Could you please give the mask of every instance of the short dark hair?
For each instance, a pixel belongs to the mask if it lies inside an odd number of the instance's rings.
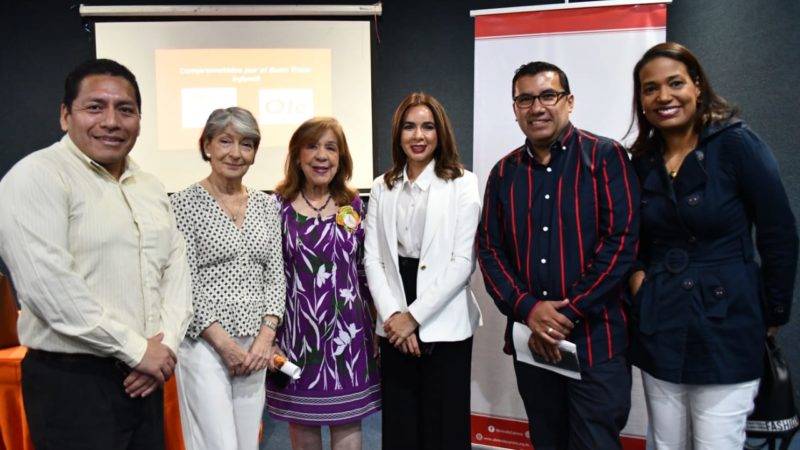
[[[535,61],[524,64],[517,69],[512,80],[512,98],[514,95],[514,88],[518,79],[524,76],[533,76],[543,72],[555,72],[559,77],[560,83],[566,94],[570,94],[571,93],[567,76],[565,72],[557,66],[547,62],[539,61]]]
[[[109,59],[92,59],[81,64],[72,70],[67,76],[65,80],[64,97],[62,103],[69,111],[78,94],[81,82],[88,76],[97,75],[105,75],[122,77],[128,81],[133,87],[137,104],[137,108],[141,111],[141,96],[138,84],[134,75],[128,68],[117,62]]]

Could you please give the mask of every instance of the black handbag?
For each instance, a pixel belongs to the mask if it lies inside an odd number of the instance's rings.
[[[774,338],[769,335],[766,339],[766,346],[764,360],[764,368],[753,412],[748,418],[746,424],[746,430],[748,438],[758,438],[765,439],[765,443],[758,448],[768,444],[770,449],[774,449],[777,439],[781,441],[780,449],[788,449],[791,439],[800,426],[800,421],[794,401],[794,393],[791,381],[789,368]]]

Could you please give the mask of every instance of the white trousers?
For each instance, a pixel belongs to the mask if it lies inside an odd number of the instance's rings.
[[[648,449],[663,450],[740,450],[744,447],[746,418],[752,412],[760,381],[756,380],[734,384],[700,385],[676,384],[657,379],[642,371],[643,384],[649,420]]]
[[[222,359],[204,339],[193,340],[186,337],[180,345],[176,370],[182,427],[186,450],[257,450],[259,445],[258,438],[265,401],[265,381],[266,369],[244,377],[231,377]],[[254,337],[238,337],[233,339],[247,350],[253,341]]]

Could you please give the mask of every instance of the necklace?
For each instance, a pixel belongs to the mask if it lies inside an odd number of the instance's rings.
[[[329,193],[326,200],[322,206],[318,208],[313,206],[307,198],[302,190],[300,192],[303,199],[308,206],[317,213],[317,219],[321,219],[322,216],[321,213],[325,208],[327,206],[331,199],[331,195]]]
[[[210,182],[206,181],[209,188],[210,186],[209,193],[218,203],[225,214],[230,217],[234,224],[238,221],[248,197],[246,190],[242,186],[242,198],[235,202],[236,209],[234,210],[227,202],[222,199],[221,192]]]

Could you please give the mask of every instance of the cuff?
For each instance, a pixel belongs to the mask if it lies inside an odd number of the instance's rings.
[[[198,315],[197,317],[196,312],[188,329],[186,335],[192,339],[197,340],[205,329],[215,322],[220,322],[215,316],[208,315],[203,317],[204,320],[198,320]]]
[[[535,307],[540,301],[527,293],[523,293],[514,299],[514,304],[513,309],[517,321],[528,324],[526,323],[531,313]]]
[[[142,361],[147,349],[147,339],[131,331],[126,334],[128,334],[126,343],[120,351],[115,356],[127,365],[132,368],[138,365]]]
[[[431,316],[433,312],[430,308],[426,308],[424,304],[418,299],[408,306],[408,311],[414,319],[418,324],[420,326]]]
[[[164,336],[162,343],[171,349],[175,355],[177,355],[181,340],[181,337],[176,334],[176,333],[165,330],[163,330]]]
[[[790,316],[790,308],[786,307],[781,303],[768,303],[765,313],[765,321],[767,327],[778,326],[782,326],[789,322]]]

